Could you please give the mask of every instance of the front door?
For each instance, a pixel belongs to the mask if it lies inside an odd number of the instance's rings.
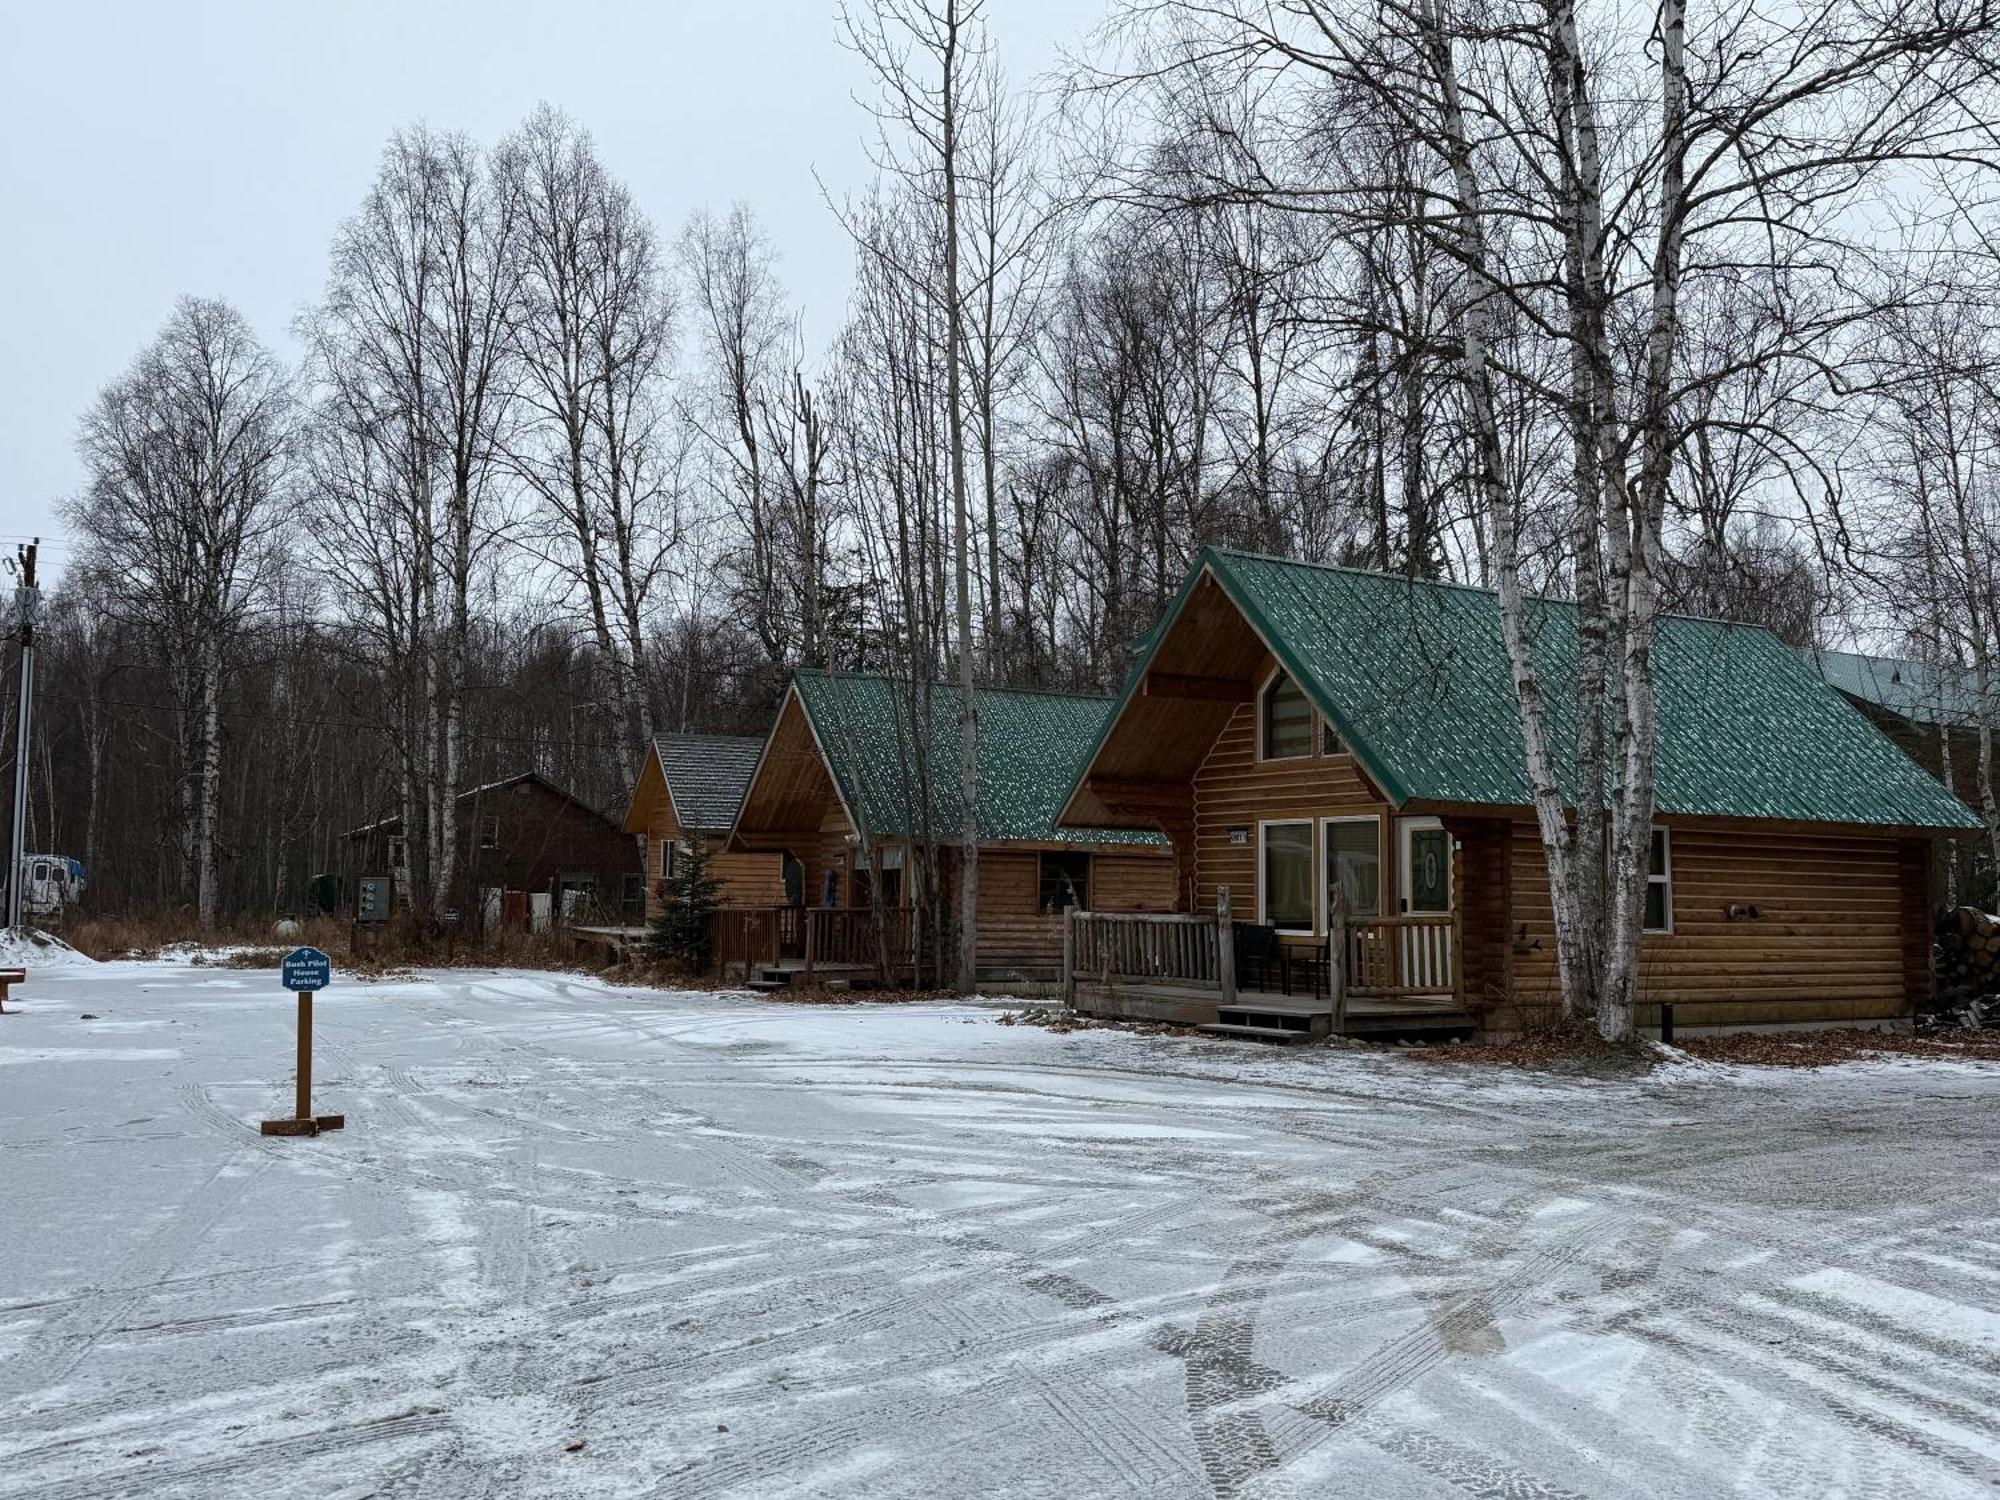
[[[1400,885],[1400,911],[1405,914],[1446,914],[1452,910],[1451,866],[1450,837],[1435,818],[1405,818],[1400,821],[1399,877]]]
[[[1400,912],[1405,920],[1400,926],[1398,946],[1398,986],[1408,991],[1449,994],[1453,988],[1452,934],[1450,920],[1453,905],[1451,837],[1436,818],[1414,817],[1399,820],[1398,875]]]

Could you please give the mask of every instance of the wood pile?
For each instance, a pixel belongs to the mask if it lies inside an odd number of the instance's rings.
[[[1941,915],[1937,929],[1936,964],[1936,1008],[1954,1012],[1977,1011],[1979,1019],[1975,1024],[1993,1024],[2000,1019],[2000,919],[1968,905]]]

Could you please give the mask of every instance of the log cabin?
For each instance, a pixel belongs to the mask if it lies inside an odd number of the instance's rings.
[[[727,848],[742,855],[782,856],[796,866],[806,908],[755,939],[779,945],[758,962],[803,961],[805,940],[814,933],[819,961],[861,964],[857,931],[868,922],[878,886],[885,906],[907,915],[914,900],[919,848],[937,847],[946,910],[956,910],[957,843],[961,829],[959,688],[947,683],[912,684],[882,674],[795,670],[736,817]],[[1060,967],[1065,907],[1166,912],[1177,906],[1174,862],[1167,841],[1157,830],[1054,826],[1054,814],[1103,721],[1107,698],[1000,688],[978,688],[975,701],[978,720],[978,797],[977,954],[982,979],[1054,979]],[[717,944],[727,963],[734,952],[733,939]]]
[[[643,897],[639,855],[616,821],[539,773],[528,771],[467,790],[456,799],[457,845],[453,905],[475,929],[541,927],[552,921],[569,924],[636,922]],[[390,877],[393,887],[392,907],[400,910],[409,878],[409,856],[401,817],[391,816],[346,834],[353,874]]]
[[[670,894],[672,881],[692,839],[704,840],[709,850],[709,873],[718,883],[718,903],[731,907],[767,907],[801,899],[798,873],[780,853],[730,851],[724,848],[765,741],[758,737],[687,734],[657,736],[650,747],[628,802],[623,828],[641,839],[646,869],[644,919],[650,921]]]
[[[1077,920],[1067,983],[1081,1009],[1184,1021],[1257,1035],[1289,1030],[1517,1032],[1560,1011],[1545,856],[1531,809],[1518,709],[1494,593],[1479,589],[1209,548],[1201,553],[1136,664],[1056,817],[1058,826],[1155,830],[1170,836],[1195,931],[1162,942],[1114,918]],[[1758,627],[1671,616],[1660,621],[1655,648],[1658,714],[1657,816],[1651,833],[1638,1024],[1691,1030],[1810,1025],[1905,1025],[1931,988],[1929,839],[1976,829],[1977,820],[1773,635]],[[1577,615],[1569,604],[1533,599],[1526,622],[1544,677],[1558,764],[1574,768]],[[1245,942],[1260,950],[1243,976]]]

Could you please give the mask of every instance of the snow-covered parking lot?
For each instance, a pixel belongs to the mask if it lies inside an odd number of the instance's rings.
[[[460,971],[406,982],[337,982],[318,1004],[318,1103],[349,1126],[320,1140],[262,1139],[253,1122],[288,1109],[292,1006],[271,975],[159,963],[38,972],[0,1028],[0,1494],[68,1497],[1233,1495],[1991,1497],[2000,1457],[2000,1069],[1894,1060],[1813,1074],[1690,1067],[1615,1082],[1553,1079],[1352,1053],[996,1025],[996,1008],[929,1004],[824,1008],[625,989],[554,975]]]

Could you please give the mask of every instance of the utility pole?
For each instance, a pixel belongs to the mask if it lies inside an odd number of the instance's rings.
[[[17,548],[20,582],[15,589],[15,614],[20,643],[20,676],[9,863],[7,883],[7,928],[18,929],[22,924],[22,881],[28,801],[28,771],[30,755],[35,625],[39,610],[39,593],[36,583],[37,539]]]

